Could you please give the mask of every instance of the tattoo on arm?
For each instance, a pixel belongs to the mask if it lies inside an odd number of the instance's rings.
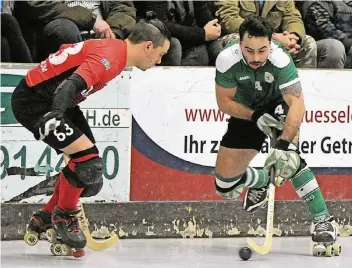
[[[298,98],[300,98],[301,92],[302,94],[302,89],[301,84],[302,83],[298,82],[294,84],[293,84],[282,89],[281,90],[282,95],[290,94]]]

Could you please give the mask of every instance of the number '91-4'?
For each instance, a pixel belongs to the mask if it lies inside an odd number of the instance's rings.
[[[36,160],[34,168],[33,166],[35,172],[46,175],[46,177],[49,177],[51,172],[60,172],[65,165],[64,163],[63,156],[58,161],[55,166],[52,166],[52,160],[51,156],[52,150],[48,145]],[[1,170],[1,180],[5,178],[7,174],[7,169],[12,166],[18,166],[18,164],[13,164],[13,160],[20,160],[20,167],[24,169],[32,167],[27,167],[27,148],[25,144],[22,148],[11,157],[9,151],[5,146],[1,145],[0,148],[2,153]],[[109,180],[114,179],[118,173],[119,167],[119,155],[116,147],[112,146],[107,146],[104,150],[102,155],[104,164],[104,177]],[[21,179],[25,180],[26,174],[21,173]],[[112,164],[113,168],[107,168],[111,166]],[[112,154],[112,156],[108,157]]]

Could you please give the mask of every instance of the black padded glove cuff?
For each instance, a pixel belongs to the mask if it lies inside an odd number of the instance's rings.
[[[253,122],[257,122],[258,119],[265,113],[264,110],[258,109],[260,110],[255,110],[252,115],[251,118],[251,119]]]
[[[276,149],[277,149],[285,151],[287,151],[290,144],[291,143],[287,141],[282,139],[281,139],[277,140],[277,141],[274,147]]]

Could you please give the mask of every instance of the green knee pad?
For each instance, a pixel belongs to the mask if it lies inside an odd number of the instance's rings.
[[[243,178],[245,173],[243,173],[243,174],[229,178],[225,178],[218,174],[216,174],[215,181],[216,192],[225,199],[235,199],[239,197],[243,190],[244,189],[245,179]]]

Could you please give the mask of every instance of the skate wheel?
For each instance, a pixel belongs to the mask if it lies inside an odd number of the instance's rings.
[[[330,257],[333,255],[333,247],[330,245],[326,247],[326,249],[325,256]]]
[[[37,244],[39,240],[38,234],[31,232],[27,233],[26,233],[24,237],[24,240],[28,245],[33,246]]]
[[[334,255],[339,256],[340,255],[342,250],[340,245],[338,243],[334,243],[336,244],[333,244],[333,249]]]
[[[53,243],[50,247],[50,250],[53,255],[55,255],[54,247]]]
[[[70,247],[65,244],[52,244],[50,249],[53,254],[53,255],[58,256],[69,256],[71,255],[71,251]]]
[[[325,246],[320,244],[317,244],[313,246],[312,252],[313,256],[321,256],[325,255],[326,251],[326,250]]]
[[[55,239],[56,235],[56,231],[53,229],[49,229],[46,231],[46,235],[48,242],[52,243]]]
[[[85,256],[85,251],[84,249],[81,249],[77,250],[72,250],[72,254],[75,258],[79,258]]]

